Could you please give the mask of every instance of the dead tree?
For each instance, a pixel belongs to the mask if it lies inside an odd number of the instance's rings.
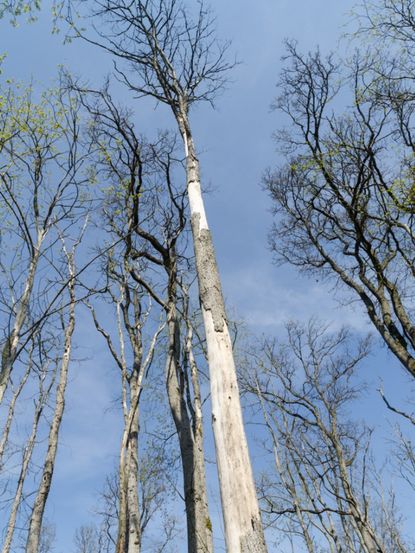
[[[101,92],[81,90],[82,101],[93,119],[91,133],[100,161],[97,166],[100,174],[111,186],[104,208],[106,224],[118,246],[112,249],[105,266],[108,281],[107,290],[118,310],[119,322],[120,349],[116,348],[109,333],[103,329],[94,315],[95,326],[104,336],[114,359],[126,378],[123,394],[132,386],[131,367],[137,372],[136,398],[129,398],[130,409],[135,418],[135,427],[126,419],[126,444],[132,441],[128,437],[138,433],[138,403],[141,396],[143,378],[149,370],[158,337],[167,322],[168,346],[166,376],[166,384],[171,411],[178,435],[182,460],[188,535],[189,552],[212,551],[212,532],[207,503],[201,411],[197,409],[197,428],[193,428],[189,411],[189,395],[182,378],[183,372],[180,349],[179,318],[176,311],[179,300],[175,291],[183,259],[187,268],[186,256],[181,250],[187,246],[182,236],[186,227],[185,208],[185,192],[174,184],[174,171],[179,169],[175,156],[175,138],[161,133],[153,144],[138,136],[130,120],[130,114],[115,105],[107,89]],[[147,358],[143,357],[143,333],[145,326],[150,327],[157,311],[162,322],[153,337]],[[122,504],[128,505],[128,500],[121,501],[123,490],[120,479],[120,523],[125,518],[122,514]],[[124,329],[128,338],[129,347],[134,353],[127,357],[123,336]],[[131,522],[123,524],[127,542],[131,539]],[[137,478],[137,462],[128,469],[131,477]],[[118,299],[111,291],[113,282],[121,288]],[[129,308],[135,312],[133,323],[128,318]],[[136,496],[133,502],[138,514],[140,507]],[[117,540],[117,550],[122,551],[128,546],[122,545]],[[137,481],[129,489],[137,489]]]
[[[186,177],[200,298],[207,342],[213,416],[212,415],[227,546],[228,550],[237,553],[266,551],[242,416],[235,366],[219,275],[210,231],[208,225],[201,190],[199,163],[191,129],[189,110],[196,103],[206,101],[212,103],[217,93],[223,86],[226,74],[232,65],[225,60],[226,47],[219,46],[214,36],[213,20],[202,1],[198,5],[198,12],[194,21],[179,0],[140,0],[133,3],[122,0],[106,0],[92,3],[91,14],[96,34],[92,36],[78,35],[106,50],[125,65],[116,68],[118,77],[138,96],[148,96],[167,105],[171,109],[182,138],[186,159]]]
[[[111,295],[116,312],[118,344],[114,343],[110,333],[100,324],[95,309],[91,306],[95,327],[105,339],[112,356],[121,373],[122,403],[124,426],[120,450],[118,498],[118,531],[116,552],[139,552],[141,547],[142,533],[144,529],[141,518],[141,508],[139,494],[139,458],[140,402],[145,378],[150,368],[159,336],[164,327],[163,323],[157,326],[146,350],[143,341],[143,333],[145,325],[151,313],[151,304],[144,310],[142,291],[132,284],[129,274],[125,275],[120,267],[116,265],[114,258],[110,258],[109,263],[112,268],[107,267],[108,291]],[[119,286],[118,298],[113,289],[113,283]]]

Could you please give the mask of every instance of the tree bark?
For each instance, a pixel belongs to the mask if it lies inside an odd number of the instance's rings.
[[[349,506],[351,515],[353,519],[353,523],[360,538],[360,542],[366,553],[387,553],[381,544],[372,527],[367,515],[363,513],[358,501],[353,491],[345,460],[343,449],[339,441],[334,439],[334,448],[338,459],[340,476],[345,497]],[[337,437],[337,424],[334,420],[332,424],[332,429],[333,437]]]
[[[15,410],[16,403],[19,396],[23,389],[31,371],[31,363],[29,362],[28,366],[18,386],[13,395],[9,406],[7,418],[4,427],[0,441],[0,474],[3,467],[3,458],[7,445],[11,427],[13,421]]]
[[[56,396],[54,414],[48,440],[48,447],[44,464],[40,483],[35,500],[30,519],[28,536],[26,544],[26,553],[39,553],[39,544],[41,533],[43,517],[47,499],[50,491],[58,445],[58,440],[60,428],[65,406],[65,393],[67,384],[72,342],[72,337],[75,326],[75,305],[76,301],[75,294],[74,270],[73,261],[73,254],[69,254],[68,263],[71,280],[69,281],[68,288],[70,297],[69,314],[69,319],[65,329],[64,348]]]
[[[129,530],[128,543],[128,553],[140,553],[141,543],[140,510],[139,509],[138,486],[138,444],[139,422],[139,412],[137,406],[133,415],[133,421],[129,430],[129,436],[127,453],[128,457],[127,495],[128,515],[128,526]],[[131,392],[132,398],[131,405],[135,406],[137,402],[137,394],[139,394],[139,387],[137,382],[133,383]]]
[[[17,347],[19,343],[21,330],[26,320],[31,295],[40,254],[41,247],[46,234],[43,230],[38,232],[37,243],[34,248],[32,257],[30,261],[28,274],[23,293],[17,310],[13,327],[10,334],[7,339],[2,351],[1,356],[0,383],[0,406],[1,404],[9,382],[10,376],[16,356]]]
[[[30,462],[33,452],[35,446],[38,427],[39,423],[45,403],[45,398],[41,394],[35,409],[34,417],[31,434],[24,448],[22,462],[18,482],[9,517],[6,534],[2,549],[2,553],[9,553],[11,548],[19,508],[22,498],[23,492],[23,488],[28,471]]]
[[[199,288],[199,294],[205,328],[210,376],[213,428],[225,529],[226,546],[229,553],[263,553],[267,551],[265,543],[243,421],[236,371],[219,275],[211,236],[207,221],[201,190],[199,165],[187,120],[183,116],[179,123],[185,145],[187,182],[193,239]]]
[[[118,526],[116,549],[116,553],[139,553],[141,545],[141,535],[138,490],[138,409],[136,407],[131,423],[127,422],[124,432],[121,449],[119,473],[119,503]]]
[[[193,431],[184,395],[183,382],[179,382],[180,366],[180,335],[179,324],[177,320],[175,302],[171,302],[168,316],[168,352],[166,366],[166,383],[169,402],[173,418],[178,435],[182,461],[187,524],[188,546],[188,553],[213,553],[212,528],[208,508],[203,442],[203,434],[200,420],[198,420]]]
[[[127,471],[127,466],[128,462],[126,449],[123,444],[127,442],[126,435],[128,431],[128,427],[124,429],[120,456],[119,477],[119,495],[118,499],[119,503],[118,510],[118,527],[116,547],[115,546],[116,553],[127,553],[128,549],[128,505],[127,490],[128,486]]]

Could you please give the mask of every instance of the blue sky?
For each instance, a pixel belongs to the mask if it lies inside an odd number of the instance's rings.
[[[200,106],[193,114],[194,135],[199,152],[204,183],[213,189],[206,199],[209,221],[211,225],[227,303],[235,316],[244,320],[250,331],[259,334],[281,335],[284,322],[289,319],[306,320],[312,315],[331,321],[335,326],[350,325],[358,332],[367,332],[370,328],[358,304],[343,306],[334,301],[329,285],[300,277],[292,268],[274,266],[267,245],[267,235],[271,222],[268,199],[260,187],[261,175],[267,166],[273,165],[278,158],[271,134],[282,123],[277,113],[269,111],[275,93],[284,38],[297,38],[302,49],[308,50],[319,44],[322,50],[337,50],[347,12],[354,6],[352,1],[302,0],[259,0],[254,4],[247,0],[214,0],[210,3],[217,15],[218,35],[232,41],[231,50],[241,62],[234,70],[228,88],[218,100],[214,111],[208,106]],[[92,518],[90,512],[104,476],[115,462],[119,445],[120,415],[115,409],[108,409],[114,399],[111,362],[84,313],[78,322],[77,335],[81,348],[90,360],[82,365],[74,362],[53,491],[47,516],[57,524],[57,552],[69,553],[75,528]],[[51,24],[46,8],[35,24],[27,25],[22,21],[17,29],[0,20],[0,52],[8,52],[4,67],[4,78],[11,77],[43,87],[51,86],[61,64],[98,87],[111,67],[110,60],[100,52],[79,42],[63,46],[62,35],[50,35]],[[394,400],[409,392],[409,380],[392,356],[379,348],[366,367],[365,379],[374,382],[362,409],[355,414],[380,428],[380,437],[391,433],[385,410],[374,389],[382,378]],[[153,133],[155,128],[174,127],[168,110],[161,105],[155,109],[145,102],[132,102],[127,93],[120,93],[121,98],[130,103],[136,111],[136,117],[144,132]],[[212,479],[212,510],[218,544],[222,543],[216,487]],[[213,457],[211,438],[208,431],[208,456]],[[213,480],[214,466],[209,465],[209,473]],[[376,446],[381,449],[383,437]],[[252,450],[256,447],[251,436]]]

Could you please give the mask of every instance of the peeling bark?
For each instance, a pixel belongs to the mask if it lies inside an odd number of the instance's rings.
[[[94,43],[131,64],[138,82],[134,83],[124,73],[124,82],[137,95],[149,96],[169,106],[175,118],[183,140],[186,159],[186,177],[200,297],[206,334],[211,382],[214,430],[227,548],[230,553],[266,552],[255,487],[243,424],[235,366],[218,271],[201,193],[199,167],[192,138],[188,115],[190,106],[202,100],[212,102],[216,93],[224,85],[224,75],[233,65],[225,61],[226,47],[218,47],[214,38],[213,21],[201,2],[194,22],[182,5],[175,1],[148,2],[143,0],[132,2],[115,2],[107,0],[103,3],[95,3],[96,11],[104,25],[110,24],[113,39],[108,39],[104,31]],[[163,247],[156,248],[163,257],[165,252]],[[78,35],[89,40],[80,30]],[[173,373],[173,369],[169,366],[166,371]],[[177,330],[171,329],[171,336]]]
[[[266,553],[266,548],[244,427],[234,360],[220,280],[211,236],[206,217],[201,190],[199,166],[187,119],[183,114],[179,122],[187,156],[187,183],[200,299],[206,335],[210,376],[212,408],[212,419],[225,529],[226,546],[229,553]]]

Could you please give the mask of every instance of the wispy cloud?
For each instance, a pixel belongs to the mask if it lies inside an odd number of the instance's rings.
[[[335,293],[328,283],[317,282],[300,276],[293,271],[264,264],[260,266],[250,267],[233,271],[227,271],[225,275],[225,291],[229,292],[227,299],[231,308],[235,307],[238,313],[254,331],[265,332],[279,331],[287,321],[292,320],[306,321],[311,317],[317,317],[332,324],[333,328],[338,328],[345,325],[358,332],[365,333],[371,331],[371,327],[366,315],[359,302],[355,301],[349,296],[342,295],[340,290]]]

